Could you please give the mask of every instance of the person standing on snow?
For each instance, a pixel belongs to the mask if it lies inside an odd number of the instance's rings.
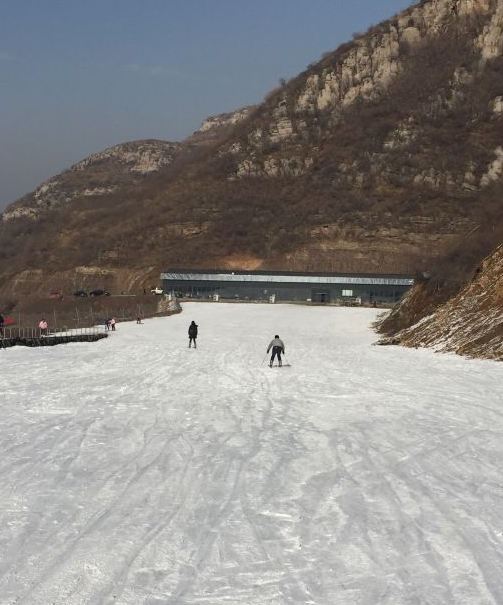
[[[276,334],[274,338],[270,343],[267,349],[268,354],[272,347],[272,354],[269,365],[272,368],[275,357],[277,356],[278,360],[278,363],[281,368],[282,364],[281,354],[285,352],[285,347],[283,341]]]
[[[189,342],[189,348],[191,348],[191,344],[193,341],[194,345],[194,348],[197,348],[196,339],[197,339],[198,331],[198,326],[193,320],[190,325],[188,330]]]
[[[43,336],[47,336],[48,327],[48,323],[47,322],[43,317],[39,323],[40,335]]]
[[[4,326],[5,321],[4,318],[0,312],[0,336],[3,336]]]

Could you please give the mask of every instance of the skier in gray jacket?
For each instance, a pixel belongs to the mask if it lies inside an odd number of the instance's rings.
[[[285,347],[283,341],[276,334],[274,338],[270,343],[267,349],[268,354],[272,347],[272,354],[269,365],[271,368],[273,365],[273,361],[277,355],[278,360],[278,364],[281,368],[282,364],[281,354],[285,352]]]

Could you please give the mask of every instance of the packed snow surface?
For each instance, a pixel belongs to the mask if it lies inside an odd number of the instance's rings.
[[[374,310],[271,305],[191,303],[177,316],[147,320],[141,325],[123,323],[104,341],[39,349],[15,348],[0,351],[0,601],[1,605],[295,605],[502,605],[503,593],[503,365],[420,350],[371,346],[376,337],[370,326],[376,315]],[[276,333],[285,341],[287,367],[270,369],[264,359],[266,347]],[[193,318],[199,325],[198,349],[188,349],[187,328]]]

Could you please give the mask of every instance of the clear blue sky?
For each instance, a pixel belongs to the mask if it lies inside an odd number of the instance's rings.
[[[412,0],[0,0],[0,209],[82,158],[117,143],[142,138],[181,140],[198,128],[205,117],[259,102],[281,79],[294,76],[338,45],[411,4]]]

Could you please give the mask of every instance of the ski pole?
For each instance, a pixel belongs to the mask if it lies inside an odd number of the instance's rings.
[[[266,351],[266,355],[265,355],[261,364],[261,366],[262,366],[267,357],[268,353]]]

